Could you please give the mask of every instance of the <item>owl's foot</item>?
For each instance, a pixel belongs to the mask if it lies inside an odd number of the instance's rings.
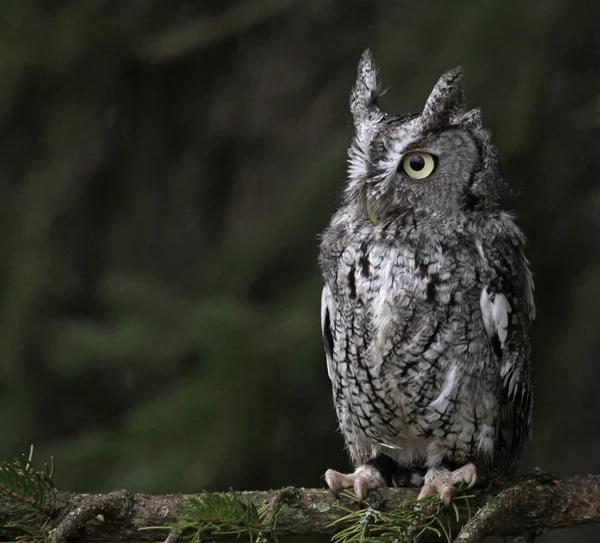
[[[365,499],[369,490],[386,487],[385,481],[378,469],[371,465],[366,464],[359,467],[351,474],[344,474],[330,469],[325,472],[325,479],[329,487],[336,495],[342,490],[348,488],[353,488],[356,495],[361,502]]]
[[[442,467],[433,467],[428,470],[424,478],[424,484],[418,498],[421,499],[432,494],[439,492],[441,498],[445,506],[449,506],[451,502],[455,487],[462,483],[467,484],[466,488],[471,488],[475,483],[477,479],[477,473],[476,466],[472,463],[468,463],[460,468],[452,471]]]

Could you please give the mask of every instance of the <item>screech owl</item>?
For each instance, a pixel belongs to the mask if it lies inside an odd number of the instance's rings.
[[[322,298],[322,329],[336,412],[355,470],[351,475],[328,470],[324,477],[333,491],[352,486],[362,500],[370,489],[390,485],[423,485],[420,498],[438,491],[447,505],[457,483],[475,484],[478,465],[509,474],[517,468],[525,439],[530,438],[533,376],[530,352],[530,326],[535,316],[532,275],[523,252],[525,240],[506,205],[509,189],[501,173],[496,150],[476,108],[466,112],[460,67],[441,76],[420,113],[391,115],[379,109],[376,70],[369,49],[360,60],[357,80],[349,101],[356,134],[349,150],[348,177],[342,205],[321,237],[320,262],[324,279]]]

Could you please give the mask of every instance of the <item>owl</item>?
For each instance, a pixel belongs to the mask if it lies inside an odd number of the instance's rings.
[[[473,486],[482,467],[510,474],[517,468],[525,441],[530,437],[532,422],[532,370],[529,328],[535,316],[532,275],[524,251],[525,239],[507,205],[510,192],[501,171],[496,150],[476,108],[466,112],[460,67],[448,72],[436,83],[421,112],[393,115],[380,110],[375,66],[369,50],[363,52],[350,101],[355,133],[349,152],[348,176],[342,203],[321,238],[320,263],[324,280],[321,319],[327,366],[339,425],[354,466],[352,474],[328,470],[324,478],[334,492],[351,487],[362,500],[370,489],[392,485],[421,485],[420,498],[437,492],[448,505],[457,485]]]

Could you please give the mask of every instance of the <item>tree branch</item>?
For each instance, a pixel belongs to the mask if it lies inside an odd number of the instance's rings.
[[[487,535],[516,536],[571,526],[600,524],[600,476],[555,477],[548,475],[537,475],[494,483],[487,489],[475,491],[472,499],[473,517],[462,529],[456,540],[459,543],[476,543]],[[130,494],[124,490],[102,495],[57,492],[55,515],[48,521],[50,539],[58,543],[76,535],[79,542],[93,542],[115,540],[128,541],[164,541],[169,534],[168,530],[139,530],[143,528],[170,525],[182,520],[178,508],[190,495],[164,495]],[[270,505],[269,511],[279,508],[275,531],[279,535],[333,534],[332,522],[347,514],[335,505],[353,508],[359,507],[345,498],[338,499],[325,489],[299,489],[290,487],[275,491],[248,491],[236,492],[236,497],[245,502],[252,502],[258,507]],[[404,500],[415,500],[418,490],[411,488],[395,488],[370,492],[368,501],[375,510],[395,511]],[[0,516],[6,524],[11,511],[3,502],[0,506]],[[0,537],[7,538],[15,534],[6,528],[0,528]],[[457,533],[461,526],[455,526]]]

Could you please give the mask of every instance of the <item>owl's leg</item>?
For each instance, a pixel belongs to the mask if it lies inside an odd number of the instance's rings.
[[[327,470],[325,474],[325,479],[330,489],[337,494],[343,489],[348,488],[353,488],[356,495],[360,501],[363,501],[369,490],[373,489],[387,487],[384,478],[376,467],[368,464],[360,465],[352,474],[344,474],[331,469]]]
[[[467,485],[467,488],[471,488],[475,483],[477,479],[477,472],[475,464],[469,463],[453,471],[443,467],[433,467],[429,468],[424,478],[424,485],[419,495],[419,499],[423,498],[432,494],[439,492],[444,505],[449,506],[451,502],[455,486],[463,483]]]

